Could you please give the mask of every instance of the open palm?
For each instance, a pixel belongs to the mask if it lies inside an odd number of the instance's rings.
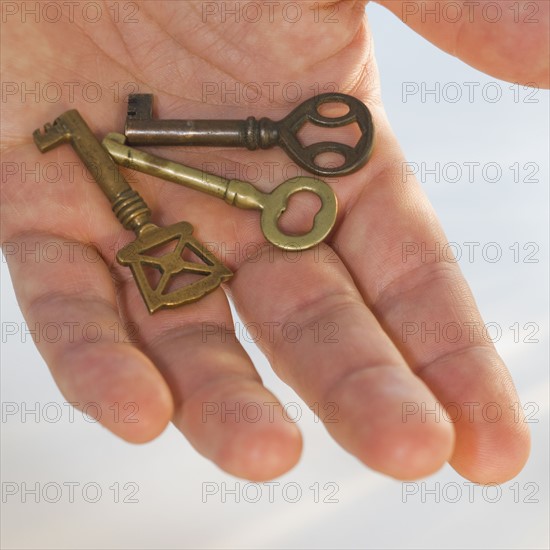
[[[316,12],[305,2],[301,19],[293,24],[278,11],[256,23],[226,15],[205,10],[212,2],[140,2],[134,16],[122,10],[115,19],[112,6],[104,3],[100,22],[86,22],[76,8],[75,21],[39,22],[14,18],[2,26],[3,81],[41,84],[39,102],[22,101],[21,91],[6,96],[2,116],[3,160],[19,167],[40,165],[41,182],[15,172],[2,183],[2,240],[21,250],[56,246],[63,256],[37,264],[21,254],[6,255],[18,299],[29,326],[63,325],[65,338],[40,340],[39,348],[68,402],[97,402],[105,412],[115,404],[137,403],[136,424],[105,413],[101,420],[111,431],[132,442],[153,439],[171,419],[198,451],[234,475],[260,480],[278,476],[297,462],[302,440],[295,424],[287,422],[240,344],[226,330],[233,324],[226,294],[219,289],[193,305],[149,316],[128,270],[114,261],[116,251],[134,238],[118,224],[99,188],[85,173],[68,145],[42,156],[31,141],[32,131],[70,108],[77,108],[98,136],[123,128],[126,96],[135,91],[153,92],[161,118],[283,118],[301,100],[331,89],[357,96],[372,109],[377,141],[370,163],[352,176],[329,180],[340,202],[339,218],[329,243],[294,256],[263,245],[257,213],[237,211],[219,201],[156,179],[134,174],[130,180],[149,205],[159,226],[190,220],[200,241],[211,243],[217,256],[236,273],[226,288],[243,320],[265,328],[258,342],[278,375],[321,412],[332,402],[337,408],[336,421],[325,424],[335,440],[369,466],[400,479],[429,475],[448,461],[463,475],[477,482],[502,482],[518,473],[529,453],[529,437],[513,406],[519,400],[501,358],[477,329],[455,342],[422,338],[420,331],[404,334],[404,327],[453,323],[463,326],[483,326],[471,294],[456,263],[421,253],[403,254],[405,244],[433,250],[447,241],[432,209],[413,176],[403,182],[403,157],[381,106],[377,73],[363,2],[346,1]],[[412,25],[444,48],[498,77],[542,84],[547,71],[543,48],[545,37],[533,32],[521,42],[522,25],[499,25],[499,37],[507,36],[510,43],[499,43],[485,22],[440,32],[441,28],[412,19]],[[159,154],[220,173],[253,165],[263,171],[256,185],[267,191],[294,174],[281,150],[258,153],[238,150],[169,148]],[[469,416],[466,403],[499,403],[503,415],[498,423],[489,422],[481,415]],[[453,424],[419,412],[436,408],[439,403],[463,406],[463,415]],[[259,422],[241,421],[230,411],[251,403],[264,410]],[[285,223],[302,229],[311,213],[307,202],[302,210],[293,207]],[[315,130],[307,128],[304,139],[320,139]],[[97,329],[92,338],[81,328],[92,324]],[[58,83],[63,97],[52,102],[57,87],[46,83]],[[392,2],[389,7],[399,13],[401,2]],[[59,179],[46,172],[60,168]],[[101,257],[89,251],[93,242]],[[128,335],[123,328],[139,327]]]

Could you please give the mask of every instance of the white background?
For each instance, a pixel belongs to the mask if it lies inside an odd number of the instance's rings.
[[[299,465],[272,486],[272,503],[267,484],[242,490],[247,482],[230,477],[196,453],[173,426],[154,442],[140,447],[125,443],[76,412],[73,419],[29,335],[6,335],[6,323],[23,323],[3,258],[1,263],[2,369],[1,401],[32,409],[37,401],[42,412],[46,403],[58,403],[64,411],[58,423],[19,415],[2,416],[2,482],[22,484],[76,482],[74,502],[69,502],[68,488],[58,503],[34,502],[34,496],[3,496],[1,528],[3,548],[527,548],[548,548],[548,96],[487,77],[431,46],[378,5],[366,8],[372,23],[386,109],[409,160],[433,168],[435,163],[457,162],[463,169],[463,178],[454,183],[429,176],[421,179],[440,216],[448,236],[463,254],[460,261],[486,320],[502,328],[496,346],[511,370],[523,403],[531,403],[532,456],[522,473],[511,483],[484,492],[481,487],[471,486],[448,466],[416,487],[418,493],[403,496],[403,484],[370,471],[336,445],[295,394],[272,375],[264,357],[252,346],[247,346],[267,385],[285,402],[300,402],[305,449]],[[433,89],[435,84],[457,83],[463,98],[453,103],[457,86],[449,85],[439,97],[415,95],[404,101],[401,90],[406,82]],[[471,183],[464,162],[497,163],[503,172],[498,182],[491,168],[484,176],[479,166]],[[240,503],[232,493],[202,497],[204,482],[241,490]],[[81,493],[86,482],[100,485],[103,494],[97,503],[86,502]],[[137,485],[136,503],[114,502],[113,483],[120,483],[120,500],[130,495],[129,482]],[[535,263],[526,263],[525,243],[536,243]],[[469,261],[467,242],[480,243]],[[472,102],[465,82],[477,83]],[[528,343],[527,322],[538,329]],[[333,486],[338,489],[333,502],[324,502]],[[290,502],[298,485],[303,494],[296,503]],[[519,183],[509,166],[519,162]],[[519,323],[519,342],[514,341],[513,323]],[[524,170],[525,163],[534,163],[538,171],[528,179],[532,165]],[[519,243],[519,262],[514,261],[513,244]],[[320,487],[320,502],[315,502],[314,483]],[[502,259],[492,262],[496,249],[501,248]],[[261,490],[261,500],[252,503],[256,490]],[[499,89],[503,97],[492,101]],[[449,166],[448,178],[456,176]],[[91,485],[89,498],[96,496]]]

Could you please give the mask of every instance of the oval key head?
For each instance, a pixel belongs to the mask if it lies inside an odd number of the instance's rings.
[[[325,93],[314,97],[302,103],[286,117],[278,123],[279,137],[279,144],[299,166],[313,173],[325,176],[347,175],[358,170],[369,160],[374,144],[374,127],[369,109],[360,101],[352,96],[339,93]],[[354,147],[342,143],[325,141],[303,147],[297,137],[297,133],[307,122],[326,128],[335,128],[357,123],[362,135]],[[344,115],[336,117],[328,117],[319,113],[319,106],[330,103],[341,103],[347,105],[349,111]],[[336,153],[345,159],[339,167],[324,167],[315,162],[322,153]]]
[[[267,240],[278,247],[288,250],[302,250],[310,248],[322,242],[328,235],[336,222],[337,212],[337,199],[331,187],[323,181],[308,177],[296,177],[282,183],[267,195],[268,199],[264,203],[261,216],[261,225],[262,231]],[[278,226],[279,219],[287,207],[290,197],[297,192],[310,192],[315,194],[320,198],[322,205],[314,217],[312,230],[301,235],[289,235],[282,232]]]

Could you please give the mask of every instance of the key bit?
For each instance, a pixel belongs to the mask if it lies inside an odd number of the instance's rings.
[[[58,117],[53,124],[45,124],[43,133],[38,129],[32,134],[39,151],[45,152],[63,143],[70,143],[77,154],[90,171],[111,203],[113,211],[124,227],[135,231],[136,239],[117,252],[117,261],[122,265],[129,266],[150,314],[162,308],[169,308],[196,301],[217,287],[232,276],[232,272],[217,260],[214,255],[192,236],[193,226],[187,222],[182,222],[166,227],[159,227],[151,222],[151,212],[139,194],[130,187],[107,152],[96,138],[77,110],[70,110]],[[190,273],[202,276],[199,280],[175,290],[170,290],[170,284],[173,278],[182,273]],[[145,267],[157,269],[161,276],[154,287],[147,277]],[[184,260],[182,256],[185,249],[189,250],[205,263],[197,263]],[[175,245],[172,251],[157,257],[152,253],[168,244]]]
[[[102,142],[104,147],[118,164],[151,175],[215,196],[236,207],[246,209],[256,209],[261,211],[261,228],[267,240],[278,247],[288,250],[304,250],[317,245],[327,237],[335,224],[337,215],[337,198],[329,185],[320,180],[309,177],[298,177],[285,181],[269,193],[263,193],[248,182],[235,179],[230,180],[211,174],[129,147],[125,144],[126,138],[123,134],[109,133]],[[286,209],[290,198],[293,194],[305,191],[310,192],[318,196],[322,204],[321,208],[315,215],[312,229],[304,235],[289,235],[282,232],[278,226],[279,218]]]
[[[370,111],[361,101],[349,95],[337,93],[324,93],[307,100],[294,109],[288,116],[278,122],[267,118],[249,117],[245,120],[154,120],[153,115],[153,94],[130,94],[129,98],[125,134],[130,145],[180,145],[234,147],[245,147],[251,150],[270,148],[277,145],[284,149],[291,159],[303,168],[317,175],[332,176],[349,174],[361,168],[369,160],[374,144],[374,128]],[[307,122],[326,128],[335,128],[357,123],[361,132],[361,136],[354,148],[342,143],[326,141],[303,146],[296,135]],[[328,103],[338,103],[345,104],[349,110],[345,115],[337,117],[326,117],[319,112],[319,107]],[[343,159],[343,163],[336,167],[323,167],[315,161],[322,153],[337,153]]]

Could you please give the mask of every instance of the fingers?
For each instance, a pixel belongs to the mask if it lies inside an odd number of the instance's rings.
[[[453,443],[453,427],[442,423],[413,421],[406,424],[402,422],[403,403],[415,399],[425,400],[435,406],[435,399],[422,382],[412,374],[401,356],[367,308],[342,263],[328,246],[322,245],[317,249],[291,255],[265,246],[262,256],[241,265],[230,286],[237,307],[243,319],[253,319],[264,335],[258,341],[279,376],[293,387],[319,415],[334,438],[346,449],[374,469],[399,478],[408,479],[426,475],[438,470],[451,455]]]
[[[296,464],[301,453],[301,436],[295,424],[285,419],[281,405],[274,395],[265,388],[251,361],[235,336],[229,304],[222,288],[218,289],[196,303],[172,310],[159,311],[152,316],[148,314],[133,280],[129,278],[121,285],[120,296],[121,304],[140,328],[139,345],[144,350],[167,381],[174,397],[175,411],[173,422],[199,452],[233,475],[255,480],[271,479],[282,474]]]
[[[423,380],[449,412],[439,411],[439,421],[453,425],[456,431],[456,446],[451,464],[464,476],[477,482],[502,482],[516,475],[524,464],[529,453],[529,436],[522,418],[516,417],[518,398],[508,372],[493,346],[484,333],[484,325],[471,293],[456,263],[445,248],[447,242],[433,211],[414,177],[402,178],[402,162],[396,161],[369,181],[362,195],[349,213],[336,235],[338,249],[368,304],[416,374]],[[379,147],[399,154],[393,141],[379,123]],[[434,411],[428,405],[411,400],[409,410],[423,417],[422,411]]]
[[[232,322],[226,299],[221,288],[196,305],[177,312],[163,312],[149,316],[132,278],[123,283],[120,300],[130,305],[132,322],[125,322],[120,318],[111,275],[99,257],[81,245],[48,235],[31,234],[10,239],[10,246],[22,250],[57,251],[56,261],[45,261],[43,256],[30,265],[29,256],[8,255],[9,265],[18,298],[30,330],[37,334],[36,343],[66,399],[97,418],[103,425],[121,437],[136,443],[152,439],[164,429],[171,417],[197,450],[234,475],[255,479],[266,479],[278,476],[296,463],[301,451],[301,437],[295,425],[283,418],[280,405],[274,396],[264,388],[248,357],[235,339],[225,334]]]
[[[504,80],[547,88],[549,84],[549,59],[548,52],[549,34],[548,21],[550,13],[550,4],[546,1],[537,1],[522,3],[510,0],[489,4],[470,2],[466,0],[449,2],[417,0],[376,0],[391,11],[405,23],[440,48],[482,71]]]
[[[118,314],[113,284],[109,271],[97,253],[78,243],[52,235],[29,233],[10,238],[10,247],[26,253],[6,255],[16,294],[30,331],[34,334],[36,345],[49,366],[60,389],[67,400],[95,417],[107,428],[127,441],[140,442],[152,439],[164,429],[172,416],[173,404],[168,386],[151,361],[131,344],[134,328],[122,322]]]

